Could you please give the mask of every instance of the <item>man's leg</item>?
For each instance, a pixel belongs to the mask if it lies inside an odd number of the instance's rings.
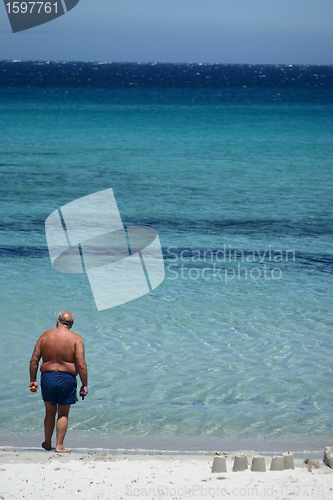
[[[56,452],[62,453],[72,451],[69,449],[64,449],[63,443],[67,429],[68,423],[68,416],[70,408],[70,404],[66,405],[58,404],[58,415],[56,427],[57,435],[57,439]]]
[[[42,445],[43,448],[47,450],[51,450],[51,441],[54,429],[55,423],[55,418],[57,410],[57,405],[53,405],[50,401],[44,401],[46,413],[45,415],[44,424],[45,440],[43,444]]]

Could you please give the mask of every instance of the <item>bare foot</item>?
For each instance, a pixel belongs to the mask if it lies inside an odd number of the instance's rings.
[[[51,445],[49,446],[46,445],[46,442],[43,442],[41,446],[47,451],[51,451],[52,449]]]
[[[69,449],[67,449],[63,447],[62,448],[58,447],[56,447],[55,452],[58,453],[69,453],[72,451]]]

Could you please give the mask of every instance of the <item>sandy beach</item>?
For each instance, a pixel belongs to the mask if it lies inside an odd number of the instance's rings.
[[[117,500],[129,498],[172,499],[200,498],[204,499],[219,498],[266,498],[275,499],[296,498],[300,499],[307,498],[324,500],[333,498],[333,470],[326,466],[322,460],[314,460],[313,472],[309,472],[304,459],[294,458],[294,468],[277,471],[270,470],[272,456],[265,456],[266,472],[251,472],[251,464],[255,451],[243,451],[247,458],[249,466],[247,470],[233,472],[235,453],[226,454],[227,472],[218,473],[211,472],[215,453],[203,454],[115,454],[108,452],[83,452],[73,450],[71,454],[59,454],[42,450],[2,449],[0,453],[0,499],[54,499],[58,498],[93,499],[110,499]]]

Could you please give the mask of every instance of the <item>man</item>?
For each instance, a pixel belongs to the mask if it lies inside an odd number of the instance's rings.
[[[46,411],[44,422],[45,440],[41,446],[46,450],[52,450],[51,441],[55,425],[55,417],[58,411],[56,428],[57,436],[57,442],[55,451],[59,453],[70,452],[71,450],[65,449],[63,443],[68,424],[68,416],[71,404],[75,404],[77,400],[76,393],[76,375],[79,374],[82,384],[79,394],[83,397],[88,394],[87,379],[87,369],[84,352],[84,344],[81,336],[70,330],[74,322],[74,315],[67,311],[58,314],[56,327],[43,333],[36,343],[30,363],[30,381],[29,388],[31,392],[37,392],[38,385],[36,380],[39,361],[42,356],[43,360],[40,368],[41,374],[41,389]]]

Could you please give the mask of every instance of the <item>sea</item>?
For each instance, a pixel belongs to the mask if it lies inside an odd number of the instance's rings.
[[[258,451],[319,450],[333,443],[333,246],[333,66],[183,64],[38,61],[0,61],[0,446],[39,447],[43,439],[44,406],[40,393],[29,392],[29,364],[35,343],[42,332],[54,326],[58,312],[67,309],[75,313],[74,330],[83,337],[89,376],[89,395],[71,408],[66,444],[81,449],[199,451],[254,449]],[[87,275],[61,273],[52,268],[45,233],[45,220],[53,212],[76,199],[111,188],[124,226],[151,226],[157,231],[163,252],[165,278],[159,286],[139,298],[98,312]]]

